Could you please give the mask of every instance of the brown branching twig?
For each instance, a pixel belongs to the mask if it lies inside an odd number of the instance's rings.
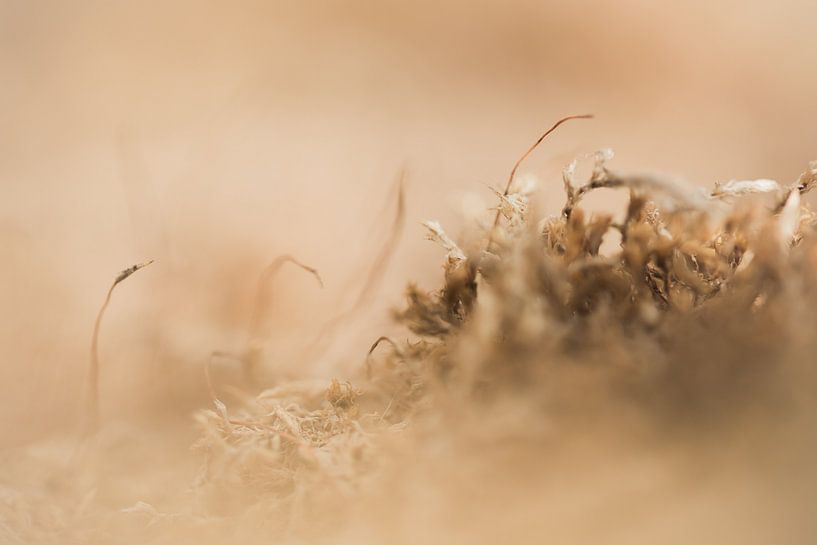
[[[99,422],[99,369],[98,340],[102,319],[111,299],[115,287],[137,271],[151,264],[153,260],[131,266],[120,272],[114,280],[107,293],[104,301],[97,315],[92,335],[90,354],[90,364],[88,374],[87,425],[86,432],[91,434],[97,430]]]

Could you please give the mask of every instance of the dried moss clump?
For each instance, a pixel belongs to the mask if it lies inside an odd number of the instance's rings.
[[[800,200],[817,182],[817,162],[787,187],[770,180],[732,181],[707,192],[661,176],[619,174],[606,166],[613,153],[606,149],[590,156],[594,164],[588,181],[576,181],[577,160],[562,171],[566,202],[557,216],[536,217],[529,208],[530,188],[514,187],[500,198],[498,209],[505,221],[484,230],[481,243],[461,250],[436,223],[426,223],[430,236],[447,250],[444,288],[430,295],[410,286],[408,307],[397,315],[413,332],[427,340],[428,380],[443,382],[447,396],[453,391],[481,398],[523,395],[560,408],[562,414],[585,413],[594,396],[606,403],[620,401],[656,418],[688,419],[705,412],[712,422],[731,411],[747,409],[760,396],[783,400],[774,389],[785,373],[811,371],[804,365],[814,338],[815,317],[815,216]],[[626,211],[618,221],[610,214],[588,214],[580,207],[583,196],[597,188],[615,188],[629,193]],[[561,388],[566,379],[595,382],[595,389],[582,392]]]
[[[250,504],[286,514],[287,526],[320,534],[379,503],[372,498],[408,490],[416,477],[454,502],[476,502],[465,492],[475,481],[499,491],[521,473],[536,482],[550,470],[539,463],[584,433],[603,445],[608,433],[619,443],[642,441],[670,444],[679,436],[686,448],[725,448],[746,430],[761,434],[812,422],[815,378],[811,363],[817,338],[816,218],[800,198],[817,183],[817,161],[793,183],[784,186],[770,180],[734,181],[717,185],[710,193],[661,176],[620,174],[607,166],[613,154],[607,150],[592,154],[590,179],[578,181],[576,160],[563,169],[565,201],[557,215],[540,217],[529,203],[533,189],[512,179],[507,192],[497,192],[499,221],[486,220],[471,243],[459,245],[435,222],[425,222],[429,239],[445,248],[444,285],[431,293],[410,285],[407,306],[394,314],[415,337],[402,343],[382,336],[372,346],[355,384],[333,382],[323,395],[319,386],[285,385],[266,392],[231,415],[223,405],[198,417],[205,433],[198,445],[208,460],[199,485],[222,504],[234,493]],[[622,215],[588,214],[582,207],[583,196],[600,187],[626,191],[630,198]],[[389,531],[411,516],[392,518],[399,507],[389,502]],[[443,483],[431,476],[438,467],[446,468]],[[308,514],[323,508],[320,525]]]

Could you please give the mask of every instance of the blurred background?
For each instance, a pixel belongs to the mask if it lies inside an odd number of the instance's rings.
[[[403,286],[410,278],[431,289],[441,277],[439,249],[424,240],[420,220],[439,218],[454,236],[464,225],[459,213],[463,201],[493,203],[487,186],[501,187],[514,160],[555,120],[567,114],[594,113],[597,119],[564,125],[523,167],[544,185],[540,206],[553,211],[561,204],[560,168],[577,154],[612,146],[617,168],[662,171],[705,185],[734,178],[794,179],[817,154],[817,39],[814,34],[817,4],[810,1],[659,2],[643,0],[375,1],[0,1],[0,243],[4,256],[0,274],[0,381],[2,442],[20,443],[78,422],[93,317],[118,270],[152,257],[158,262],[118,287],[101,335],[103,414],[137,412],[152,403],[194,407],[196,394],[206,399],[201,367],[212,350],[238,350],[242,344],[260,270],[278,254],[291,253],[322,272],[325,290],[295,268],[282,270],[274,285],[267,365],[330,377],[360,363],[371,341],[390,327],[387,309],[399,304]],[[403,166],[408,171],[406,226],[373,305],[336,347],[307,359],[298,355],[322,324],[352,305],[390,228],[394,178]]]

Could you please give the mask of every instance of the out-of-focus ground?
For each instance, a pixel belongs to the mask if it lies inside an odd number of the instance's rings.
[[[681,175],[696,183],[767,177],[789,183],[817,153],[817,40],[813,29],[817,8],[813,2],[484,1],[346,2],[34,2],[1,0],[0,9],[0,243],[4,256],[0,272],[0,442],[15,446],[78,425],[91,327],[105,291],[118,270],[151,257],[158,262],[118,287],[101,336],[103,415],[124,415],[174,407],[183,422],[205,393],[201,367],[213,349],[236,350],[241,346],[259,270],[276,255],[289,252],[321,270],[327,287],[322,291],[296,269],[285,269],[275,285],[267,361],[291,372],[329,377],[361,362],[371,340],[390,328],[385,310],[399,302],[402,286],[409,278],[434,288],[440,275],[438,250],[423,241],[419,220],[439,217],[456,234],[463,195],[471,192],[492,206],[488,185],[502,186],[512,163],[542,130],[564,114],[593,112],[598,119],[565,125],[523,168],[552,184],[543,194],[560,195],[559,168],[576,154],[606,146],[616,149],[618,169],[650,169]],[[373,309],[322,357],[302,362],[301,347],[312,342],[314,329],[351,304],[391,220],[387,199],[397,171],[408,169],[406,230]]]

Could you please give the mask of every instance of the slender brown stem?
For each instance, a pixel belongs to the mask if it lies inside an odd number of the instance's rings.
[[[112,294],[117,285],[137,271],[151,264],[153,260],[131,266],[120,272],[114,280],[107,293],[104,301],[97,314],[92,335],[90,353],[90,363],[88,372],[87,413],[86,434],[92,434],[98,429],[99,421],[99,371],[100,367],[98,349],[98,338],[104,314],[111,300]]]
[[[371,379],[371,357],[376,348],[383,342],[386,342],[390,344],[396,354],[400,355],[400,350],[397,344],[390,338],[386,336],[381,336],[373,343],[367,353],[366,360],[366,366],[367,378]]]
[[[502,196],[507,196],[509,192],[516,173],[522,162],[539,146],[543,140],[558,128],[559,126],[568,121],[576,119],[588,119],[593,118],[593,114],[583,114],[579,115],[573,115],[564,117],[560,119],[539,137],[521,157],[515,163],[511,171]],[[497,210],[489,238],[487,249],[490,249],[493,242],[493,238],[494,232],[499,223],[501,213],[499,209]]]
[[[289,254],[285,254],[275,258],[262,272],[259,278],[254,307],[249,328],[249,336],[251,340],[260,336],[263,322],[268,305],[267,296],[268,285],[270,281],[281,267],[286,263],[291,263],[310,273],[315,277],[321,288],[325,287],[317,269],[304,264]]]
[[[313,275],[322,289],[324,285],[319,273],[316,269],[305,264],[288,254],[284,254],[277,257],[263,270],[259,278],[255,298],[255,303],[248,328],[245,350],[240,359],[242,363],[245,379],[250,383],[254,382],[256,369],[261,351],[261,344],[264,338],[263,327],[269,306],[268,291],[270,281],[284,264],[290,263]]]
[[[406,211],[405,198],[405,181],[407,177],[407,171],[404,167],[399,173],[395,185],[397,194],[395,215],[387,236],[372,264],[367,274],[361,290],[350,308],[337,315],[324,324],[304,357],[313,357],[326,348],[328,342],[340,326],[366,306],[375,294],[383,279],[391,259],[397,248],[404,227]]]

